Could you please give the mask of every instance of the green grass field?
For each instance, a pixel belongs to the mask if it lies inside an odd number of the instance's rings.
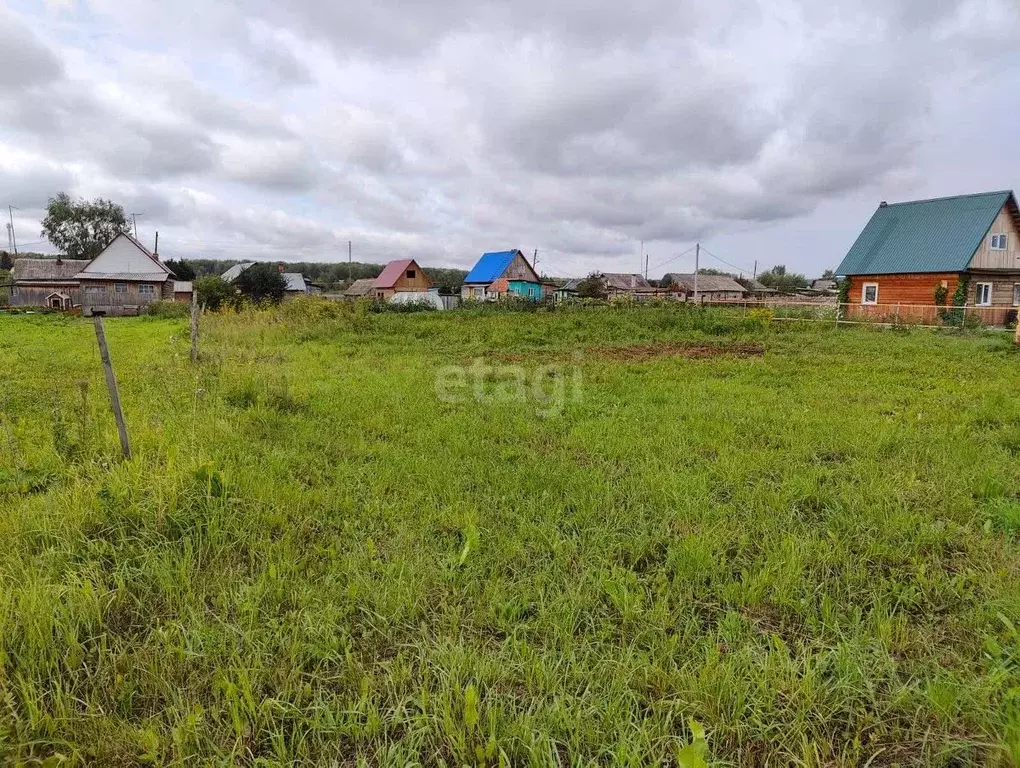
[[[1009,336],[772,323],[680,308],[527,313],[371,314],[308,301],[275,310],[203,317],[202,361],[191,365],[186,320],[136,318],[105,321],[135,456],[121,461],[90,321],[42,315],[0,316],[0,761],[58,764],[457,765],[694,765],[691,719],[707,729],[707,762],[719,765],[1011,765],[1020,755],[1020,360]],[[477,370],[477,359],[499,368],[455,398],[437,396],[436,379]]]

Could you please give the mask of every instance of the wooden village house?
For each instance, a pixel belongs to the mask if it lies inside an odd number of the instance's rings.
[[[677,294],[693,299],[696,289],[698,301],[730,301],[743,299],[745,295],[745,287],[730,277],[725,275],[698,274],[696,284],[694,274],[668,273],[663,278],[670,294]]]
[[[10,306],[27,307],[43,307],[62,310],[69,310],[81,304],[80,284],[76,277],[89,262],[85,260],[18,258],[14,262],[11,276],[12,284],[10,298]]]
[[[381,300],[388,300],[398,293],[427,294],[432,287],[432,282],[414,259],[404,259],[389,262],[375,280],[373,285],[374,297]]]
[[[158,258],[130,235],[121,232],[93,260],[45,259],[30,259],[16,258],[13,266],[11,301],[12,306],[32,306],[66,310],[79,308],[83,314],[129,315],[138,313],[153,301],[175,299],[173,273]]]
[[[174,299],[173,289],[174,275],[158,258],[134,238],[126,233],[120,233],[100,253],[81,270],[76,277],[81,287],[81,305],[83,315],[103,314],[110,315],[126,315],[137,314],[154,301]]]
[[[496,299],[502,296],[513,295],[535,300],[542,299],[544,292],[543,282],[534,269],[520,250],[484,253],[465,278],[461,294],[463,299],[484,300]]]
[[[971,313],[987,325],[1001,325],[1016,317],[1016,309],[1020,304],[1020,212],[1012,190],[891,204],[882,202],[836,271],[848,281],[849,314],[870,314],[934,319],[940,302],[951,305],[961,282],[965,289],[961,297]]]

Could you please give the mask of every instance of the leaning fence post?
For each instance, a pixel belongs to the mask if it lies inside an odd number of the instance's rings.
[[[192,363],[197,362],[198,356],[198,340],[199,336],[198,317],[199,317],[198,294],[197,289],[193,289],[191,303],[191,359]]]
[[[108,389],[111,402],[111,406],[117,425],[123,455],[125,459],[131,460],[131,452],[128,434],[120,402],[116,379],[109,353],[103,323],[102,315],[94,315],[94,325]]]

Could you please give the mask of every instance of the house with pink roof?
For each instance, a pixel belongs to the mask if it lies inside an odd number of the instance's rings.
[[[373,296],[379,300],[388,300],[398,293],[411,293],[426,294],[432,286],[432,282],[414,259],[403,259],[389,262],[375,281]]]

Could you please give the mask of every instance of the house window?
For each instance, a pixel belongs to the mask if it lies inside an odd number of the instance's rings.
[[[1020,283],[1014,284],[1013,293],[1013,306],[1020,306]]]
[[[862,304],[878,304],[878,283],[864,283],[862,290]]]
[[[992,283],[976,283],[976,305],[981,306],[990,306],[992,303]]]
[[[155,292],[153,284],[139,284],[138,289],[140,295],[144,297],[145,296],[153,296]]]
[[[84,292],[88,294],[105,294],[106,290],[106,285],[86,285],[84,288]]]
[[[127,288],[127,283],[115,283],[115,291],[118,293],[122,293],[126,292]]]
[[[409,279],[414,279],[416,276],[416,271],[412,269],[410,269],[406,271],[406,277]]]
[[[990,248],[993,250],[1007,250],[1008,240],[1008,235],[1003,233],[991,234],[991,243]]]

